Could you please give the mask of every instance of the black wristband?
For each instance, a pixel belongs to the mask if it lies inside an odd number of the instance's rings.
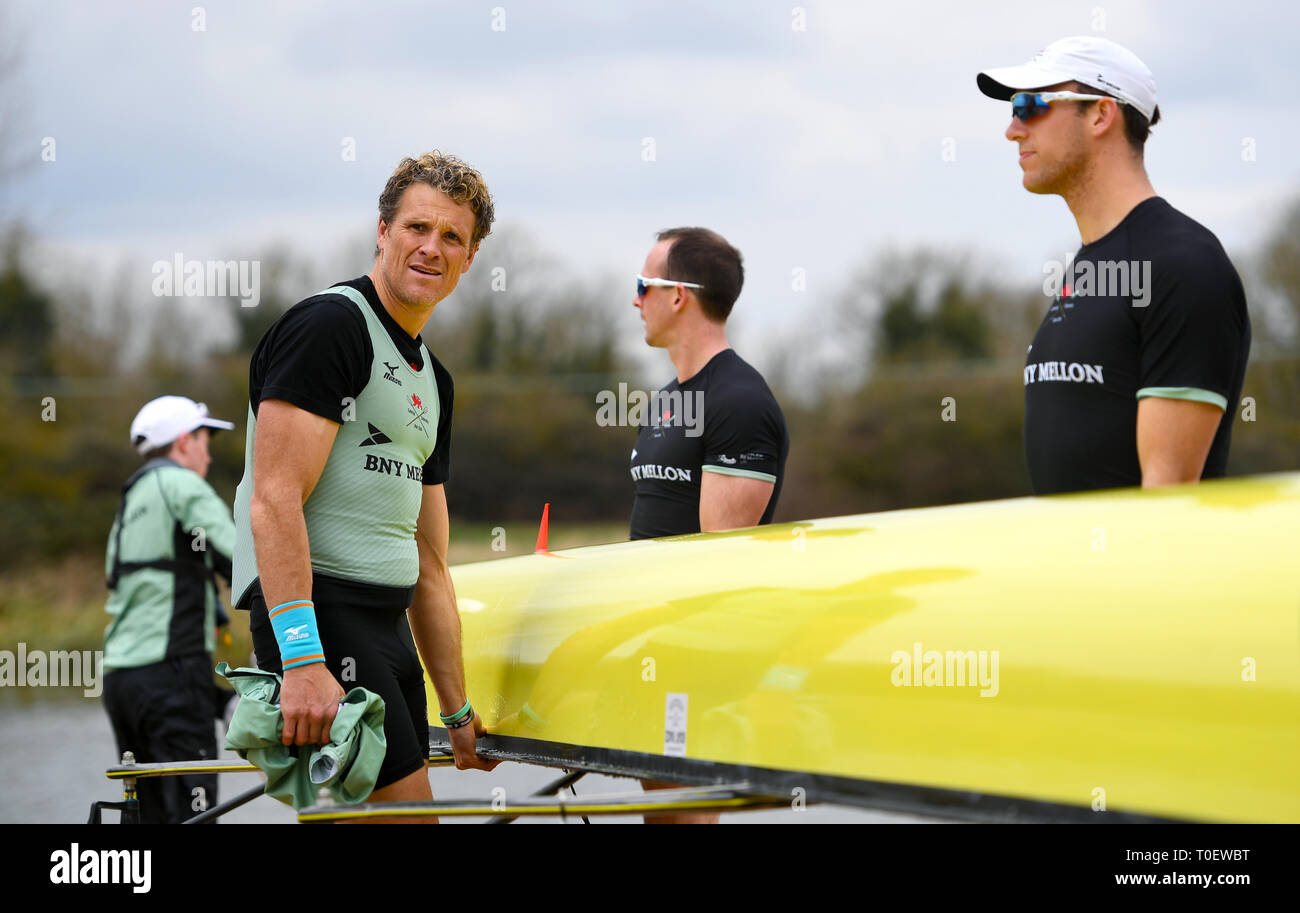
[[[457,722],[445,724],[446,729],[460,728],[469,724],[472,723],[475,718],[475,712],[472,708],[470,712],[465,718]]]

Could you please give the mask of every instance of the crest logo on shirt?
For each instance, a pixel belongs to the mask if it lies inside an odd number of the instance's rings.
[[[1063,260],[1050,260],[1045,262],[1043,272],[1045,277],[1042,288],[1045,295],[1070,307],[1072,299],[1105,298],[1129,298],[1133,307],[1145,307],[1152,301],[1152,262],[1148,260],[1077,260],[1071,253]]]
[[[653,423],[652,434],[653,438],[662,438],[664,433],[664,429],[672,426],[673,412],[670,410],[664,411],[660,417],[659,421]]]
[[[407,423],[407,427],[414,426],[428,437],[429,433],[428,428],[429,424],[428,409],[417,394],[411,394],[408,398],[407,413],[413,417]]]
[[[662,438],[665,429],[682,427],[687,438],[699,437],[703,432],[704,390],[683,391],[679,389],[653,391],[629,390],[627,383],[620,383],[617,390],[601,390],[596,395],[596,425],[603,427],[614,426],[648,428],[654,438]]]
[[[1066,318],[1066,310],[1074,308],[1072,287],[1069,283],[1065,284],[1049,309],[1049,315],[1052,323],[1060,323]]]

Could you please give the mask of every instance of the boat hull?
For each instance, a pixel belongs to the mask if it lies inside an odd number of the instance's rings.
[[[1220,821],[1300,821],[1300,473],[1174,487],[1001,501],[807,521],[731,532],[616,544],[455,567],[469,693],[491,732],[541,761],[588,753],[604,769],[660,773],[761,770],[788,795],[835,800],[913,810],[966,808],[1001,818],[1031,808],[1037,817],[1085,818],[1100,811],[1143,817]]]

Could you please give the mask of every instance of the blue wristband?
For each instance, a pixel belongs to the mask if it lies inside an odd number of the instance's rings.
[[[286,670],[314,663],[323,663],[325,658],[317,627],[313,601],[309,600],[293,600],[275,607],[268,614],[280,653],[282,669]]]

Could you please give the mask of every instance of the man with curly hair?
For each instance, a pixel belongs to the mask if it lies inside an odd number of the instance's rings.
[[[267,331],[252,354],[245,473],[237,491],[233,593],[249,618],[259,665],[283,674],[284,744],[325,744],[345,684],[365,687],[385,699],[386,756],[371,798],[376,801],[412,801],[432,798],[426,770],[428,735],[422,656],[433,681],[459,769],[495,767],[476,755],[476,737],[484,731],[466,696],[457,605],[447,565],[449,444],[453,396],[452,379],[419,335],[437,303],[452,293],[491,227],[495,210],[482,175],[463,162],[435,151],[400,163],[379,198],[376,259],[370,274],[340,283],[293,306]]]

